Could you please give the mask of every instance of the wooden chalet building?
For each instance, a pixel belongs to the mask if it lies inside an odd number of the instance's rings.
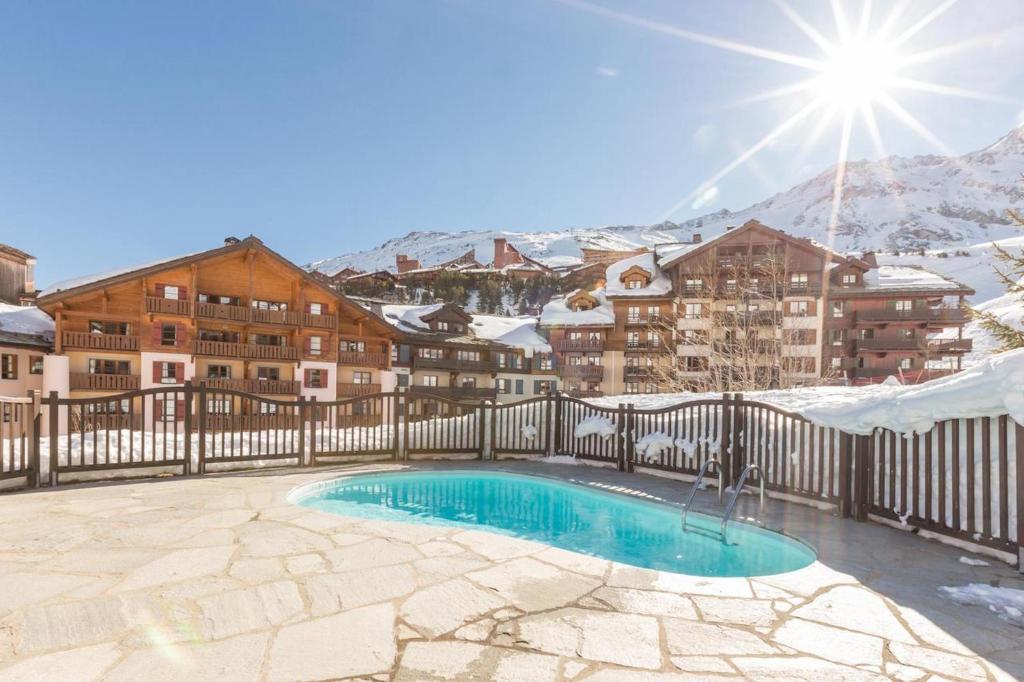
[[[36,259],[31,255],[12,246],[0,243],[0,303],[6,303],[16,305],[31,305],[36,296],[34,273]]]
[[[195,382],[287,400],[305,396],[324,400],[393,388],[389,377],[392,330],[362,308],[337,293],[325,280],[311,275],[251,236],[244,239],[229,238],[218,248],[141,267],[57,283],[39,295],[38,306],[55,319],[54,354],[47,357],[46,386],[64,396],[89,397],[136,389]],[[173,406],[165,406],[165,420],[177,418]]]

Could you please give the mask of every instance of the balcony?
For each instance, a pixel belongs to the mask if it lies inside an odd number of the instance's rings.
[[[959,324],[967,321],[967,313],[963,309],[950,307],[938,308],[921,307],[910,310],[880,309],[876,310],[865,310],[856,312],[856,322],[863,323],[935,322],[940,323]]]
[[[626,341],[625,348],[625,352],[641,352],[662,353],[671,351],[671,346],[660,341],[642,340],[636,341]]]
[[[191,316],[192,312],[192,305],[190,300],[170,299],[150,296],[146,296],[146,309],[147,313]]]
[[[927,343],[927,349],[930,352],[943,353],[953,353],[970,352],[973,348],[973,340],[968,337],[963,339],[929,339]]]
[[[780,311],[757,311],[735,312],[726,312],[716,312],[716,316],[721,320],[721,323],[727,326],[774,326],[781,324],[782,314]]]
[[[250,308],[239,305],[234,305],[205,302],[196,302],[196,316],[205,319],[226,320],[224,321],[247,323],[250,319]]]
[[[858,352],[863,351],[882,352],[893,351],[909,351],[914,352],[924,350],[925,339],[913,338],[871,338],[869,339],[858,339],[856,342],[856,349]]]
[[[633,365],[635,366],[626,365],[623,369],[623,375],[625,380],[635,379],[636,380],[653,379],[658,375],[659,370],[664,371],[670,369],[667,367],[641,366]]]
[[[136,390],[140,388],[140,379],[139,375],[117,374],[70,373],[70,390],[98,390],[123,391]]]
[[[337,317],[334,315],[321,314],[303,313],[302,318],[302,324],[306,327],[331,330],[337,328]]]
[[[594,339],[575,339],[563,338],[552,342],[553,350],[560,352],[599,352],[604,350],[605,342],[604,338]]]
[[[432,358],[420,357],[415,357],[414,362],[416,368],[425,369],[443,369],[462,372],[472,372],[489,373],[497,371],[497,365],[496,361],[490,360],[476,360],[462,359],[455,357]]]
[[[788,283],[784,285],[785,296],[805,296],[818,297],[821,293],[821,285],[818,283],[798,284]]]
[[[674,322],[674,316],[667,314],[653,314],[649,315],[628,315],[625,321],[625,325],[630,326],[635,326],[639,325],[646,326],[652,325],[659,326],[671,326]]]
[[[237,343],[203,340],[198,340],[193,343],[193,352],[197,355],[240,358],[244,359],[290,361],[297,360],[299,355],[298,349],[287,346]]]
[[[565,378],[575,378],[590,381],[602,381],[605,368],[601,365],[597,365],[581,364],[579,365],[560,365],[557,371],[558,376]]]
[[[67,348],[112,351],[139,351],[139,340],[138,336],[93,333],[89,332],[62,332],[62,345]]]
[[[303,315],[297,312],[288,310],[271,310],[254,307],[250,309],[251,313],[251,318],[252,323],[295,326],[299,326],[302,321]]]
[[[454,400],[474,400],[487,399],[494,400],[497,396],[497,388],[472,387],[466,386],[444,387],[416,386],[409,386],[409,393],[418,398],[434,396]]]
[[[381,384],[367,383],[369,384],[362,384],[343,382],[337,382],[337,397],[342,398],[357,397],[375,394],[381,392]]]
[[[579,389],[575,390],[568,390],[563,393],[570,397],[580,399],[599,398],[604,396],[603,391],[594,391]]]
[[[268,395],[297,395],[300,390],[301,382],[288,380],[254,379],[200,378],[199,382],[205,384],[209,389],[218,390],[232,390],[249,393]]]
[[[384,369],[388,368],[388,354],[383,352],[351,351],[340,351],[338,357],[338,364],[350,366],[365,367]]]

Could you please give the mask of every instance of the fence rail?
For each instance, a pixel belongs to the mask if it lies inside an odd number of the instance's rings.
[[[376,392],[327,401],[288,396],[275,399],[206,381],[83,398],[38,397],[0,398],[0,482],[20,478],[25,486],[59,485],[62,477],[85,474],[102,479],[141,469],[159,468],[161,474],[203,474],[211,467],[256,467],[276,464],[327,465],[367,457],[406,460],[415,457],[498,457],[564,454],[629,471],[639,468],[693,476],[711,457],[722,461],[725,485],[731,485],[748,464],[757,464],[769,491],[835,506],[842,517],[888,519],[1019,555],[1024,543],[1024,528],[1017,511],[1024,506],[1024,428],[1005,416],[942,420],[926,433],[899,434],[879,427],[866,436],[811,422],[801,414],[729,393],[718,399],[697,399],[656,409],[639,409],[632,405],[600,406],[561,393],[508,404],[459,400],[412,391]]]

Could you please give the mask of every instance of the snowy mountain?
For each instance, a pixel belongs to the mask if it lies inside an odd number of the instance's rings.
[[[481,263],[491,261],[493,237],[503,236],[525,253],[554,266],[578,261],[581,247],[589,245],[618,248],[688,240],[695,231],[708,236],[752,218],[799,236],[811,237],[843,251],[928,249],[948,252],[1020,235],[1004,216],[1008,207],[1024,208],[1024,125],[983,150],[955,157],[929,155],[910,158],[892,156],[878,161],[859,161],[847,163],[842,202],[834,240],[826,235],[831,206],[835,168],[739,212],[724,210],[678,224],[670,222],[651,226],[616,226],[535,233],[482,230],[455,232],[414,232],[367,251],[348,254],[311,263],[308,267],[330,274],[348,266],[364,269],[394,269],[396,254],[403,253],[420,260],[425,266],[443,262],[474,248]],[[939,266],[962,266],[964,282],[979,289],[979,301],[998,294],[986,280],[988,258],[983,247],[976,255],[955,263],[953,258]]]

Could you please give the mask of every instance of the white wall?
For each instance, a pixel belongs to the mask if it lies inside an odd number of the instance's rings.
[[[42,388],[44,401],[52,391],[56,391],[59,398],[69,398],[70,372],[70,358],[65,355],[45,355],[44,360],[44,370]],[[67,432],[67,418],[65,410],[60,410],[58,433],[63,434]],[[44,407],[42,416],[44,420],[48,419],[48,410]]]
[[[319,401],[331,401],[337,398],[337,365],[329,362],[304,360],[299,363],[297,378],[301,382],[300,395],[308,399],[314,397]],[[304,378],[306,369],[319,369],[327,372],[327,380],[324,388],[310,388],[305,386]]]

